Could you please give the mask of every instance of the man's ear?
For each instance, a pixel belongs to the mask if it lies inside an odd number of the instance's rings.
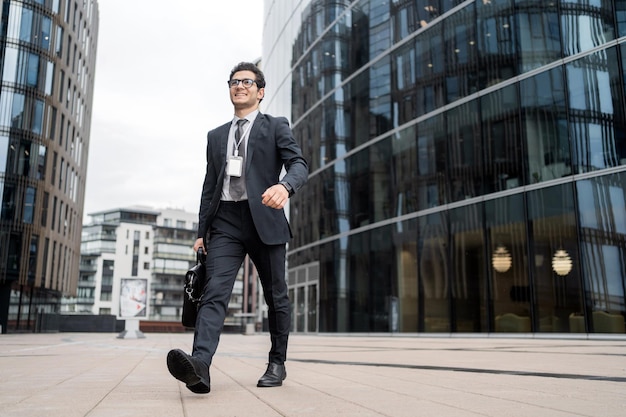
[[[258,95],[259,101],[263,99],[264,98],[264,94],[265,90],[264,88],[260,88],[258,91]]]

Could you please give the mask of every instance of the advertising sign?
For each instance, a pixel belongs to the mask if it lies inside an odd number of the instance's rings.
[[[121,280],[120,309],[120,317],[146,317],[147,293],[147,279],[139,279],[135,278],[131,279],[123,278]]]

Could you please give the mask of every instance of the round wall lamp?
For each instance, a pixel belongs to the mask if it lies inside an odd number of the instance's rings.
[[[558,249],[555,253],[552,259],[552,267],[555,273],[561,276],[566,276],[571,272],[572,268],[572,260],[567,251],[562,249]]]
[[[503,246],[498,246],[495,250],[492,256],[492,265],[495,270],[500,273],[507,272],[511,268],[512,264],[512,258],[508,250]]]

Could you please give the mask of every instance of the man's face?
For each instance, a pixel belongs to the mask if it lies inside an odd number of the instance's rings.
[[[257,83],[253,83],[251,87],[246,87],[243,82],[239,82],[238,86],[230,87],[230,98],[236,110],[253,110],[257,108],[259,102],[264,96],[264,88],[259,89]],[[256,77],[254,73],[250,71],[239,71],[234,73],[231,80],[235,79],[240,80],[250,79],[256,81]]]

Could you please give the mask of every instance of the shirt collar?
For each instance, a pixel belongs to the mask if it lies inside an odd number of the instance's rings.
[[[243,118],[241,119],[244,119],[251,123],[253,123],[259,113],[259,111],[258,109],[248,114]],[[236,116],[235,115],[232,121],[232,124],[234,124],[239,120],[241,120]]]

